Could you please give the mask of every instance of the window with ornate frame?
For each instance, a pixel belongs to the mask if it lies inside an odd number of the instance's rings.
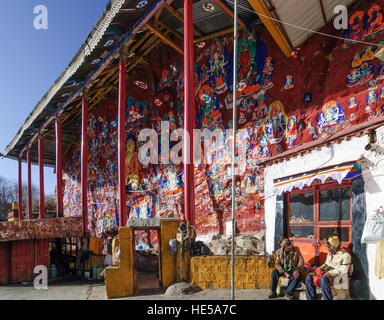
[[[321,247],[321,241],[328,238],[333,235],[339,236],[342,247],[350,247],[352,240],[352,185],[351,181],[347,181],[340,184],[334,182],[323,184],[316,184],[301,190],[296,189],[285,194],[287,207],[286,215],[288,236],[293,240],[295,244],[304,249],[304,253],[308,256],[313,256],[317,257],[322,252],[326,252]]]

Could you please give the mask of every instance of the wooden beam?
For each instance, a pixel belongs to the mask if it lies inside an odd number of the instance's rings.
[[[171,5],[165,4],[165,8],[172,14],[180,21],[184,24],[184,19],[183,15],[179,13],[176,9],[174,9]],[[194,27],[194,33],[195,33],[200,37],[204,36],[203,35],[203,33],[196,27]]]
[[[129,49],[126,55],[126,56],[128,59],[130,55],[135,52],[138,47],[143,44],[143,42],[147,40],[151,35],[151,32],[147,31],[141,39],[139,40],[130,48]],[[114,66],[113,71],[114,72],[109,72],[107,76],[101,81],[97,85],[97,87],[99,87],[103,86],[106,81],[111,77],[113,77],[118,70],[118,66]]]
[[[128,73],[138,64],[142,62],[144,62],[144,57],[157,46],[160,44],[161,40],[159,39],[157,39],[154,43],[143,52],[135,61],[131,64],[130,65],[127,69],[127,73]],[[116,79],[113,83],[113,85],[116,85],[118,81],[118,79]]]
[[[321,8],[322,13],[325,25],[326,24],[328,23],[326,16],[325,8],[324,5],[323,0],[319,0],[319,1]]]
[[[137,60],[131,65],[127,68],[127,73],[128,73],[132,70],[133,70],[136,65],[143,61],[145,56],[151,51],[160,43],[160,39],[157,39],[141,56],[137,58]]]
[[[111,66],[109,67],[104,69],[103,72],[101,72],[99,76],[102,76],[109,73],[113,70],[116,70],[118,68],[115,64],[115,66]]]
[[[118,13],[121,14],[127,14],[142,13],[146,11],[143,9],[120,9]]]
[[[110,85],[106,87],[101,88],[92,92],[96,92],[96,93],[89,102],[89,111],[95,107],[101,100],[105,98],[106,94],[110,91],[115,88],[116,83],[118,79]],[[159,45],[162,40],[158,39],[146,49],[139,58],[136,59],[134,63],[131,64],[129,68],[127,68],[127,74],[138,64],[142,62],[146,62],[143,58],[158,45]],[[77,109],[81,106],[81,100],[74,108],[74,110],[62,119],[62,123],[63,123],[70,118],[72,119],[72,122],[77,120],[79,113]],[[71,142],[66,149],[63,155],[63,159],[75,143],[72,139]],[[149,43],[153,37],[148,40]],[[77,112],[77,116],[73,117]],[[148,32],[149,36],[152,33]],[[114,81],[111,78],[110,81]],[[53,136],[50,133],[49,136]],[[141,43],[145,41],[143,40]]]
[[[72,147],[74,144],[75,143],[71,143],[71,145],[70,143],[63,154],[62,158],[65,159],[65,157],[68,152]]]
[[[73,96],[62,104],[58,112],[54,117],[53,115],[47,120],[45,122],[38,132],[37,131],[34,135],[21,151],[19,153],[19,157],[22,157],[24,152],[29,148],[30,148],[37,138],[40,133],[49,125],[53,122],[56,115],[60,117],[63,111],[64,111],[65,107],[72,103],[74,98],[80,94],[80,92],[76,92]],[[115,59],[119,56],[119,52],[112,51],[114,52],[109,53],[106,58],[96,71],[90,75],[90,77],[86,79],[82,87],[82,91],[86,91],[90,89],[93,85],[93,81],[98,78],[105,68]],[[131,34],[136,34],[147,23],[165,3],[165,0],[160,0],[153,5],[139,21],[141,22],[134,25],[132,31],[131,29]],[[123,44],[123,49],[130,46],[132,42],[132,38],[128,38]]]
[[[50,131],[54,132],[54,129],[50,129],[52,130],[47,132],[45,136],[50,137],[56,138],[55,137],[57,136],[53,133],[49,133],[52,132]],[[73,142],[73,139],[66,137],[63,135],[62,138],[62,140],[64,140],[68,141]],[[52,141],[53,140],[48,140],[53,143],[54,142],[55,142],[54,140]],[[63,144],[68,144],[64,142],[63,142]]]
[[[105,77],[109,79],[102,79],[103,87],[99,88],[100,89],[94,91],[90,91],[89,94],[94,94],[96,91],[96,95],[92,97],[89,102],[89,112],[94,108],[96,104],[104,98],[108,92],[115,88],[118,80],[117,74],[117,68],[114,69],[115,72],[108,78],[109,74]],[[158,39],[146,49],[140,57],[135,60],[132,64],[129,64],[129,68],[127,68],[127,75],[138,63],[148,63],[144,60],[144,56],[148,54],[151,51],[161,42],[160,39]],[[134,46],[130,48],[126,56],[128,56],[142,45],[144,41],[148,39],[148,41],[143,46],[150,43],[157,35],[152,35],[149,30]],[[62,120],[62,123],[66,122],[71,117],[73,123],[78,118],[74,115],[79,112],[78,108],[82,105],[80,100],[74,107],[73,111],[65,116]],[[109,80],[109,85],[103,85]],[[114,71],[111,68],[110,72]]]
[[[145,41],[151,36],[151,32],[147,31],[145,35],[130,48],[127,53],[127,58],[139,48],[144,42]]]
[[[164,29],[169,33],[171,33],[175,36],[181,40],[185,39],[184,38],[183,35],[178,32],[170,27],[164,23],[160,21],[158,21],[157,24],[160,28]]]
[[[177,44],[170,40],[167,36],[156,29],[153,25],[149,24],[147,24],[147,28],[151,31],[157,36],[166,44],[171,47],[182,55],[184,54],[183,49],[180,48]]]
[[[114,68],[110,70],[108,71],[110,72],[105,73],[103,79],[102,79],[96,84],[96,88],[98,88],[102,87],[106,80],[112,75],[116,72],[117,72],[118,68],[117,66],[114,66]]]
[[[292,49],[288,41],[281,31],[278,23],[270,18],[273,18],[271,14],[265,4],[263,0],[247,0],[251,5],[253,9],[257,13],[259,13],[259,17],[268,31],[280,48],[286,57],[291,57]]]
[[[211,39],[215,37],[218,37],[228,33],[233,32],[234,27],[230,27],[224,30],[213,33],[210,34],[196,39],[194,39],[194,43],[199,43],[199,42]]]
[[[165,8],[163,5],[155,15],[154,19],[157,23],[159,20],[159,19]],[[174,1],[172,0],[168,0],[166,4],[171,5],[171,3]]]
[[[214,0],[214,1],[224,12],[231,20],[234,20],[234,13],[220,0]],[[246,29],[246,27],[243,21],[239,18],[238,21],[240,28]]]
[[[44,155],[46,155],[54,157],[57,155],[54,153],[44,151]],[[38,154],[38,151],[37,150],[31,149],[31,154],[35,154],[34,155]]]

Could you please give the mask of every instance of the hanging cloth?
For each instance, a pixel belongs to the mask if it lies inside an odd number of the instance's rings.
[[[336,166],[331,168],[321,169],[307,173],[293,176],[285,178],[274,180],[274,193],[279,196],[285,192],[291,192],[295,188],[302,189],[306,186],[310,186],[315,180],[320,180],[323,184],[329,177],[336,181],[340,184],[347,176],[354,167],[358,168],[357,164],[355,162],[347,164]]]
[[[384,240],[380,241],[378,241],[376,247],[376,258],[374,271],[375,275],[379,280],[384,278]]]

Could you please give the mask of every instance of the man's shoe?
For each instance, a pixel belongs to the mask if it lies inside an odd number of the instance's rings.
[[[294,300],[293,295],[288,295],[286,296],[287,300]]]
[[[278,293],[274,292],[271,291],[270,295],[267,297],[270,299],[277,298],[277,294]]]

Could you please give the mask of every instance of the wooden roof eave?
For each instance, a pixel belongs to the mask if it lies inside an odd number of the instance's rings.
[[[248,0],[248,1],[252,7],[256,12],[266,28],[272,37],[278,45],[286,57],[291,57],[292,49],[288,39],[284,35],[282,31],[279,26],[278,22],[273,20],[273,17],[267,7],[263,0]]]
[[[80,66],[84,61],[86,49],[89,56],[89,39],[85,42],[67,69],[59,78],[35,108],[16,136],[4,151],[4,155],[13,158],[17,158],[22,157],[23,153],[36,141],[38,134],[45,130],[55,117],[63,112],[65,107],[70,104],[73,100],[91,87],[93,82],[110,63],[113,60],[119,56],[120,45],[127,46],[132,43],[132,38],[152,17],[161,7],[165,5],[166,0],[156,0],[148,10],[146,14],[139,19],[133,26],[131,30],[124,35],[122,41],[119,41],[119,45],[115,47],[100,65],[84,83],[80,89],[78,90],[59,107],[55,114],[46,121],[19,154],[18,157],[10,156],[10,154],[22,136],[24,131],[31,126],[32,122],[37,118],[46,107],[49,102],[71,76]],[[99,41],[103,35],[106,29],[112,20],[110,12],[111,9],[106,9],[103,14],[102,18],[100,18],[95,28],[99,27],[99,24],[103,24],[104,32],[97,32],[100,36]],[[115,16],[121,7],[125,2],[125,0],[111,0],[111,6],[114,10]],[[104,16],[109,14],[110,22],[106,24]],[[96,45],[91,45],[91,49],[94,49]],[[72,67],[71,72],[67,72],[70,67]],[[76,68],[74,65],[74,60],[76,63]],[[79,56],[82,58],[79,62]],[[94,35],[93,31],[90,36]]]
[[[87,56],[89,56],[103,36],[107,28],[113,19],[125,2],[125,0],[111,0],[90,34],[64,72],[59,77],[48,91],[39,102],[19,130],[15,137],[7,147],[4,152],[4,155],[8,155],[16,145],[23,134],[32,124],[46,107],[51,100],[56,94],[77,70],[84,62]],[[23,155],[21,154],[28,148],[24,148],[19,157]],[[30,143],[29,145],[26,147],[30,147]]]

